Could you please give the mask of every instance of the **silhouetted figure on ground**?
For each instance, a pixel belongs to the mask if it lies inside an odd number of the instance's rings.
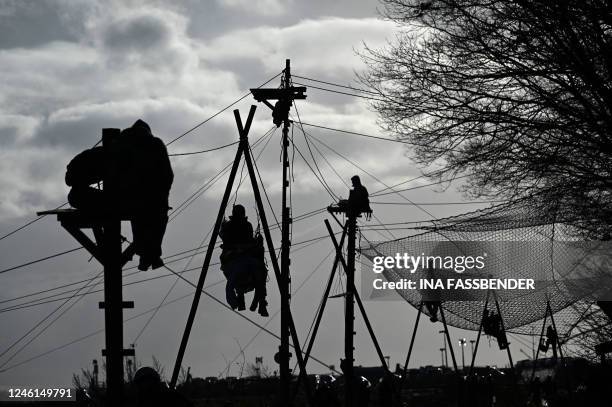
[[[351,380],[352,385],[353,399],[354,407],[366,407],[369,405],[371,384],[365,377],[355,375],[354,366],[353,369],[352,375],[348,372],[347,368],[347,364],[345,359],[341,359],[340,364],[340,368],[344,375],[345,387],[347,381]]]
[[[372,211],[369,205],[369,194],[367,190],[361,183],[359,176],[355,175],[351,179],[353,187],[349,194],[348,203],[350,209],[358,214],[362,213],[366,213],[366,216],[370,214]]]
[[[535,378],[531,384],[531,403],[530,405],[535,407],[536,406],[540,407],[542,404],[542,385],[541,381],[539,377],[535,377]]]
[[[118,196],[117,209],[131,220],[134,244],[140,259],[138,268],[144,271],[150,267],[157,268],[163,266],[161,246],[168,219],[168,198],[173,179],[173,173],[165,145],[159,138],[153,136],[147,123],[138,119],[131,127],[123,130],[119,138],[113,141],[109,148],[95,147],[84,151],[71,160],[67,167],[66,184],[72,187],[68,195],[68,201],[74,208],[93,213],[107,210],[104,195],[99,186],[104,176],[105,168],[110,167],[119,176],[117,180]],[[91,184],[98,184],[98,188],[93,188]]]
[[[142,367],[135,373],[133,383],[135,387],[138,407],[193,407],[193,403],[175,390],[170,389],[162,382],[158,373],[150,367]]]
[[[399,392],[399,390],[401,379],[400,377],[394,374],[389,371],[386,371],[383,377],[379,380],[378,393],[379,405],[387,407],[399,406],[401,398]]]
[[[335,378],[331,375],[317,375],[315,381],[314,397],[315,405],[322,407],[336,407],[340,406],[335,386]]]
[[[246,215],[245,208],[241,205],[234,205],[230,219],[223,221],[219,234],[222,240],[221,268],[227,280],[226,287],[226,299],[229,306],[240,311],[246,309],[244,294],[255,289],[253,301],[250,307],[251,312],[257,308],[261,316],[268,316],[266,296],[266,285],[267,271],[265,263],[265,251],[263,243],[263,238],[259,233],[254,237],[253,228]]]

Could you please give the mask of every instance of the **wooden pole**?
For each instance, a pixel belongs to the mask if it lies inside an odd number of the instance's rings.
[[[287,197],[289,182],[289,168],[290,164],[288,151],[289,141],[289,130],[291,123],[288,116],[284,118],[283,124],[282,137],[282,210],[281,233],[281,278],[280,283],[281,311],[280,321],[281,327],[281,341],[279,349],[280,394],[280,398],[283,406],[291,405],[290,392],[291,374],[289,362],[290,353],[289,350],[289,327],[290,283],[291,279],[290,274],[290,231],[291,215]],[[290,68],[290,60],[287,58],[284,75],[283,88],[289,88],[291,75]],[[290,100],[282,101],[290,104]]]
[[[122,286],[122,268],[121,259],[122,255],[121,226],[121,218],[118,207],[118,175],[115,162],[112,158],[113,146],[120,134],[120,129],[103,129],[102,140],[102,147],[104,151],[105,163],[103,182],[103,196],[106,210],[103,217],[103,226],[104,230],[102,248],[104,283],[104,301],[99,307],[104,309],[105,317],[105,349],[102,353],[106,358],[106,405],[111,406],[123,406],[123,315]]]

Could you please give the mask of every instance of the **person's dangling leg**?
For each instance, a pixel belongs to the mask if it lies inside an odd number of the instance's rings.
[[[259,282],[257,292],[258,290],[258,297],[259,301],[258,306],[258,311],[261,316],[268,317],[269,315],[267,309],[268,304],[266,299],[267,295],[266,281],[267,279],[267,270],[264,262],[260,263],[260,271]]]
[[[226,265],[224,273],[227,279],[226,288],[226,300],[228,304],[234,309],[238,308],[238,299],[236,294],[235,285],[235,265],[231,264]]]
[[[149,239],[150,231],[148,226],[147,217],[141,214],[135,213],[131,220],[133,243],[135,246],[135,252],[140,258],[138,269],[145,272],[151,265],[151,258],[149,257],[147,240]]]
[[[226,302],[233,308],[231,309],[236,309],[238,305],[236,296],[234,288],[232,283],[230,279],[228,279],[226,285],[225,289],[226,297]]]
[[[256,310],[259,303],[259,288],[257,284],[256,284],[254,292],[254,294],[250,307],[249,306],[250,311],[254,312]]]
[[[256,310],[259,304],[261,297],[262,270],[261,269],[258,261],[254,258],[252,266],[253,270],[252,271],[254,278],[254,295],[249,309],[253,312]]]
[[[164,210],[151,216],[152,230],[149,249],[151,258],[152,268],[156,269],[165,265],[161,257],[162,255],[162,248],[163,238],[165,234],[168,218],[166,208]]]
[[[246,309],[245,302],[244,292],[240,290],[237,290],[236,292],[237,304],[237,309],[240,311],[242,311]]]

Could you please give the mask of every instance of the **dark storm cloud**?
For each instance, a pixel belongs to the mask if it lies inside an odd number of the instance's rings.
[[[104,36],[104,43],[108,48],[123,50],[127,49],[146,50],[157,47],[163,47],[169,40],[171,34],[166,22],[162,20],[161,16],[144,15],[123,19],[110,25]]]
[[[67,27],[67,22],[56,2],[50,1],[26,0],[5,0],[0,3],[0,48],[7,49],[22,47],[26,48],[39,46],[52,41],[77,41],[76,33]]]

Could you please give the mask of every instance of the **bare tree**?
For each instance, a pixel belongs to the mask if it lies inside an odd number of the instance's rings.
[[[612,324],[609,317],[598,307],[591,301],[580,301],[572,305],[573,310],[580,316],[577,320],[575,326],[568,333],[568,337],[563,339],[569,346],[568,348],[573,355],[585,358],[593,362],[599,361],[599,356],[595,351],[595,346],[609,340],[612,336]]]
[[[266,378],[272,376],[272,372],[269,366],[262,363],[254,363],[248,362],[245,367],[245,377],[253,377]]]
[[[381,50],[368,49],[362,56],[370,68],[359,78],[379,95],[373,105],[380,116],[383,128],[413,145],[414,157],[421,164],[442,166],[436,176],[444,180],[466,175],[465,191],[472,197],[509,198],[537,196],[538,209],[547,213],[559,213],[563,221],[579,227],[585,234],[600,238],[609,236],[612,212],[612,6],[608,0],[382,0],[384,16],[401,26],[396,38]]]
[[[153,366],[152,367],[159,375],[162,381],[166,381],[165,374],[165,368],[161,362],[154,356],[152,356],[152,362]]]

